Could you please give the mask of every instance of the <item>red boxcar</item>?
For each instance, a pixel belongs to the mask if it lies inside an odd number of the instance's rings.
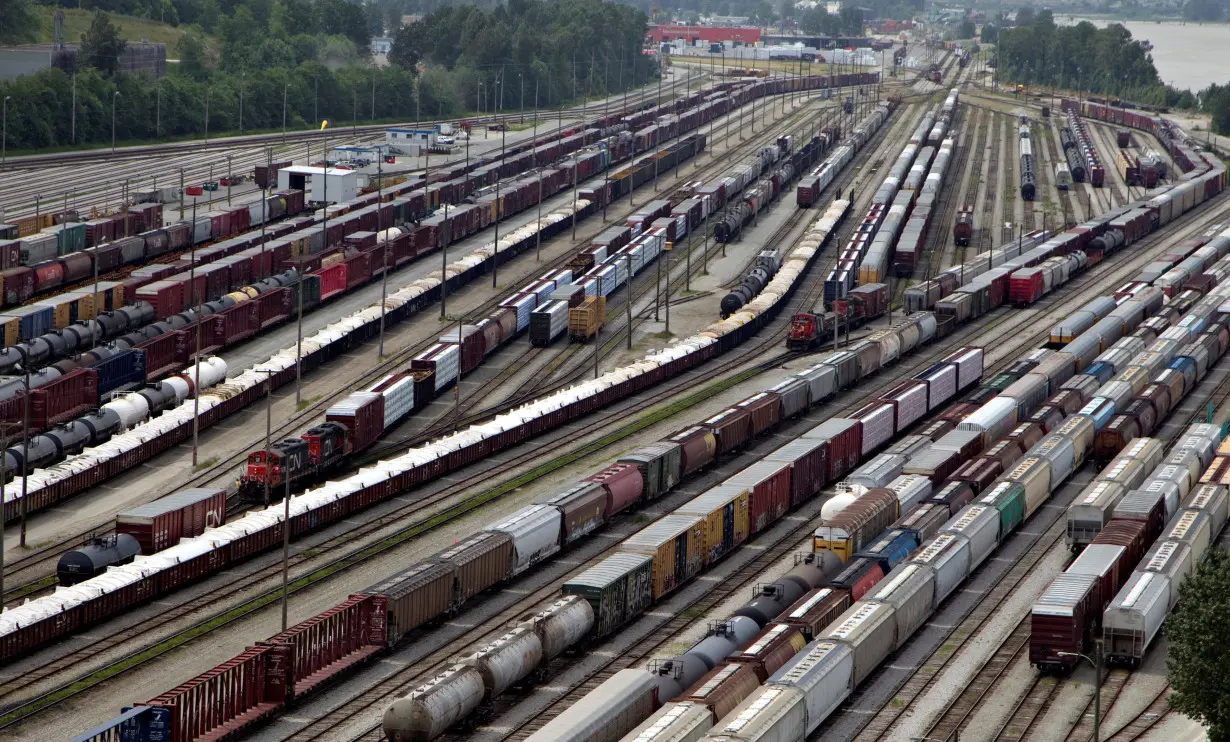
[[[195,537],[203,533],[206,527],[215,527],[225,522],[226,510],[226,490],[221,488],[189,488],[152,502],[118,514],[116,518],[116,532],[132,535],[141,546],[143,554],[151,554],[177,544],[181,538]]]
[[[320,269],[314,272],[320,277],[320,297],[322,301],[345,291],[347,287],[346,280],[346,263],[338,263]]]
[[[633,463],[616,463],[581,481],[590,481],[601,485],[607,491],[607,499],[605,515],[607,519],[635,503],[642,495],[644,483],[640,471]]]
[[[1009,300],[1019,307],[1034,303],[1042,296],[1044,289],[1044,280],[1041,267],[1021,269],[1011,274],[1008,284],[1008,294]]]

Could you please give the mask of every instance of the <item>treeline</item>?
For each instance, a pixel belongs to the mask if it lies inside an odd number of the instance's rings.
[[[618,92],[657,78],[657,59],[643,55],[641,50],[646,31],[646,16],[630,6],[599,0],[512,0],[489,11],[473,5],[442,7],[396,33],[388,62],[404,70],[421,69],[423,87],[469,110],[508,110],[532,106],[536,87],[540,105],[554,105],[589,94],[597,96]]]
[[[1147,52],[1132,37],[1130,32],[1120,24],[1111,24],[1103,30],[1086,21],[1073,26],[1057,26],[1050,11],[1032,12],[1028,9],[1020,9],[1016,27],[1000,29],[998,33],[998,71],[1001,82],[1051,86],[1083,90],[1155,105],[1180,106],[1194,102],[1189,93],[1170,88],[1163,84]]]
[[[401,69],[349,67],[333,71],[314,61],[294,67],[252,71],[246,75],[215,73],[205,80],[171,74],[158,82],[144,75],[123,76],[113,81],[91,67],[80,69],[76,77],[75,145],[110,144],[113,99],[115,104],[115,137],[120,143],[154,139],[200,137],[206,132],[205,115],[208,106],[210,137],[239,131],[240,88],[243,92],[243,130],[281,129],[285,91],[287,129],[315,128],[319,120],[329,120],[332,127],[345,127],[357,111],[360,123],[371,119],[373,74],[376,82],[375,111],[377,119],[406,121],[415,119],[414,77]],[[73,146],[73,81],[59,69],[48,69],[0,84],[0,98],[8,95],[8,151]],[[424,118],[430,102],[424,99]]]
[[[1218,22],[1230,19],[1230,8],[1225,0],[1187,0],[1183,6],[1183,16],[1186,20],[1198,22]]]
[[[829,13],[823,5],[818,4],[813,7],[802,11],[798,18],[799,28],[806,33],[833,35],[860,35],[863,27],[863,12],[860,8],[852,6],[843,6],[838,13]]]

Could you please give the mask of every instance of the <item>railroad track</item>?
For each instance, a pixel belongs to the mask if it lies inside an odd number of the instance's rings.
[[[1056,129],[1047,121],[1045,125],[1045,132],[1040,138],[1051,164],[1047,174],[1050,187],[1047,192],[1055,191],[1059,202],[1065,228],[1085,220],[1078,219],[1072,203],[1071,190],[1059,190],[1055,181],[1054,170],[1055,165],[1061,163],[1066,164],[1066,156],[1062,149],[1062,145],[1056,142]],[[1074,181],[1070,189],[1076,186]]]
[[[377,707],[390,701],[416,680],[444,667],[448,658],[460,651],[475,646],[482,635],[471,632],[458,638],[443,649],[380,681],[376,688],[370,688],[341,706],[316,719],[293,735],[291,739],[314,739],[322,737]],[[745,352],[747,356],[761,355],[781,343],[788,325],[789,312],[784,311],[769,325],[775,328]],[[807,307],[823,290],[823,275],[817,262],[809,273],[805,290],[797,291],[791,302]],[[527,609],[556,593],[556,582],[550,582],[527,597],[500,611],[500,616],[516,613],[515,609]],[[797,230],[801,223],[811,218],[813,212],[806,210],[796,210],[769,240],[768,244],[779,242]],[[781,360],[796,354],[774,355],[772,359],[757,366],[766,368],[778,366]],[[379,725],[365,729],[360,736],[379,735]],[[855,177],[846,175],[834,186],[845,189],[847,180]],[[840,244],[837,240],[841,235],[834,235],[830,244]],[[497,617],[493,631],[504,623]],[[891,127],[885,127],[876,136],[885,136],[884,132]],[[857,408],[857,404],[850,404],[849,409]],[[881,146],[873,142],[870,146]],[[852,224],[846,231],[852,231]]]
[[[433,530],[453,521],[492,498],[481,496],[446,508],[444,517],[419,518],[425,508],[445,505],[448,498],[476,485],[489,481],[493,475],[508,473],[538,458],[542,449],[536,445],[512,458],[437,491],[400,500],[410,500],[320,544],[291,558],[290,563],[297,567],[316,557],[380,534],[394,526],[399,519],[412,518],[408,527],[398,533],[411,537]],[[224,600],[248,592],[281,573],[279,562],[258,569],[229,584],[223,592],[198,596],[132,629],[125,629],[113,635],[92,641],[89,645],[42,663],[36,669],[0,686],[0,697],[9,697],[71,667],[82,666],[103,653],[130,642],[153,637],[179,619],[209,613],[209,608]],[[745,362],[751,354],[764,348],[740,352],[701,374],[701,378],[676,378],[645,399],[632,399],[611,421],[638,415],[707,379],[713,379]],[[187,641],[240,618],[270,602],[280,593],[276,587],[248,600],[241,607],[251,610],[228,611],[226,621],[219,625],[217,617],[210,617],[176,633],[170,642]],[[51,704],[51,696],[56,704],[91,686],[89,682],[76,681],[71,694],[61,687],[9,708],[0,717],[0,729]],[[403,542],[404,538],[393,540],[376,548],[367,548],[314,567],[317,573],[331,573],[369,560]],[[149,650],[143,649],[122,659],[125,671],[151,658]],[[811,212],[800,210],[791,215],[790,224],[795,226]],[[791,353],[773,355],[763,368],[771,368]],[[568,439],[567,429],[554,433],[557,443]],[[312,585],[314,580],[298,586],[296,590]],[[635,432],[629,430],[615,440]]]
[[[1019,158],[1018,135],[1014,120],[1010,117],[1005,117],[1003,124],[1004,135],[1001,152],[1004,185],[999,191],[1001,222],[1006,223],[1021,223],[1015,216],[1017,202],[1023,202],[1020,192],[1020,182],[1017,173]]]
[[[82,531],[44,544],[5,565],[6,584],[22,581],[4,595],[4,603],[33,596],[55,585],[54,563],[64,549],[80,545],[88,536],[111,529],[111,522],[104,521]],[[433,344],[438,335],[432,332],[427,339],[412,342],[404,348],[386,356],[366,372],[355,375],[352,384],[311,402],[272,429],[271,439],[290,437],[301,432],[334,403],[356,389],[372,384],[402,366],[415,354]],[[249,450],[263,445],[263,437],[249,441],[248,446],[224,457],[177,483],[175,489],[220,484],[235,492],[235,469],[245,464]],[[357,462],[356,468],[376,456],[410,445],[425,443],[448,429],[482,421],[517,406],[512,402],[493,406],[441,425],[435,426],[423,433],[375,449]],[[525,278],[567,265],[575,251],[570,250],[555,260],[527,268]],[[711,157],[703,170],[695,170],[687,176],[704,178],[724,171],[729,162]],[[578,243],[586,243],[609,225],[593,220],[578,228]],[[506,298],[503,292],[486,300],[468,314],[474,317],[486,316]],[[614,211],[616,221],[634,210]],[[807,110],[805,103],[790,115],[798,116]],[[484,234],[474,237],[476,246],[487,239]],[[159,492],[148,499],[153,500],[170,492]],[[739,144],[740,148],[752,149],[750,144]],[[813,104],[821,99],[813,97],[807,101]],[[554,388],[566,386],[568,382],[560,382]],[[454,244],[447,249],[458,249]]]
[[[995,237],[995,232],[1000,228],[996,213],[996,204],[1002,189],[999,182],[1000,138],[1003,129],[998,126],[997,114],[992,111],[985,111],[987,138],[983,150],[987,155],[987,168],[984,180],[983,198],[981,206],[982,218],[982,225],[979,236],[977,253],[982,253],[992,248],[998,241]]]
[[[915,280],[930,280],[941,270],[954,264],[951,258],[956,248],[951,239],[954,217],[959,200],[957,184],[965,185],[965,173],[970,151],[970,120],[966,118],[961,121],[962,130],[959,136],[955,135],[950,124],[949,136],[954,136],[954,151],[946,173],[947,187],[942,183],[937,200],[938,210],[933,213],[922,251],[929,257],[924,274],[920,277],[916,273]],[[953,117],[961,108],[959,101]]]
[[[944,653],[936,652],[906,681],[889,703],[861,728],[855,740],[862,742],[892,738],[898,720],[908,718],[912,705],[941,679],[941,671],[961,654],[966,642],[981,629],[1043,557],[1062,542],[1066,526],[1061,510],[1045,534],[1009,572],[1017,577],[999,581],[946,640]],[[927,738],[947,741],[955,738],[1003,687],[1010,669],[1027,657],[1031,618],[1026,614],[981,666],[960,692],[926,730]],[[1048,712],[1067,686],[1053,676],[1034,673],[1027,689],[1010,691],[1019,697],[1014,706],[989,737],[993,739],[1044,739],[1046,734],[1038,729],[1039,722],[1048,718]],[[1106,713],[1113,707],[1131,674],[1128,670],[1112,669],[1105,677],[1100,691],[1102,707]],[[1168,423],[1158,429],[1160,439],[1169,441],[1204,413],[1204,400],[1197,404],[1189,398],[1189,411],[1178,424]],[[1066,737],[1067,742],[1084,742],[1092,737],[1092,695]],[[1217,408],[1230,396],[1230,378],[1226,378],[1206,398]],[[1075,498],[1080,487],[1074,487],[1067,499]],[[1085,484],[1074,480],[1067,486]],[[955,647],[950,637],[959,637]]]

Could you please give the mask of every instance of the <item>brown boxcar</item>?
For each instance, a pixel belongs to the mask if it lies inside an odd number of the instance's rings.
[[[800,629],[806,641],[811,641],[822,634],[823,629],[847,610],[851,603],[850,592],[830,587],[821,587],[810,591],[789,607],[780,616],[780,622]]]
[[[1023,453],[1018,442],[1011,440],[1002,440],[997,442],[988,448],[979,455],[980,458],[989,459],[998,461],[1004,470],[1008,470],[1016,461],[1022,457]]]
[[[946,505],[949,509],[950,516],[954,516],[974,499],[975,493],[970,484],[964,481],[954,481],[946,485],[924,501]]]
[[[562,514],[560,543],[566,545],[593,531],[605,522],[605,512],[608,495],[606,488],[596,482],[579,482],[562,491],[555,492],[535,500],[536,504],[548,505],[557,508]]]
[[[784,623],[773,623],[763,629],[748,647],[734,653],[729,657],[730,661],[750,665],[755,669],[757,676],[762,683],[805,647],[807,641],[800,629]]]
[[[880,565],[879,561],[862,557],[856,557],[850,561],[842,571],[837,574],[829,584],[829,587],[848,593],[852,602],[859,600],[873,588],[884,577],[884,573]]]
[[[188,488],[158,500],[118,514],[116,518],[116,532],[132,535],[141,546],[143,554],[151,554],[176,545],[181,539],[198,536],[208,527],[217,527],[225,522],[226,510],[226,490],[218,488]]]
[[[754,438],[775,427],[780,423],[781,401],[777,394],[770,392],[760,392],[734,405],[735,409],[744,410],[749,413],[751,429],[750,435]]]
[[[389,643],[394,645],[407,633],[447,613],[453,608],[454,588],[458,567],[450,562],[424,562],[389,577],[364,590],[362,594],[381,595],[387,598],[388,606],[386,626]]]
[[[950,482],[965,482],[977,493],[981,493],[990,487],[1005,470],[997,459],[979,457],[966,462],[949,477]]]
[[[751,414],[748,410],[731,407],[704,421],[701,425],[713,433],[717,445],[716,454],[721,455],[739,448],[749,440],[751,433]]]
[[[1092,540],[1090,544],[1105,544],[1123,546],[1126,550],[1123,557],[1122,562],[1129,570],[1141,560],[1147,547],[1152,542],[1154,534],[1147,533],[1147,525],[1144,521],[1134,520],[1123,520],[1111,519]],[[1127,582],[1126,571],[1120,582]]]
[[[467,599],[485,590],[507,578],[512,550],[512,538],[503,532],[479,532],[428,558],[432,562],[446,562],[456,566],[454,585],[454,604],[459,605]]]
[[[1103,461],[1108,461],[1113,458],[1132,440],[1140,436],[1139,425],[1135,417],[1127,414],[1116,415],[1096,434],[1091,455],[1096,459]]]
[[[716,719],[721,719],[732,711],[749,696],[759,688],[761,682],[752,666],[740,663],[728,663],[718,665],[699,679],[693,686],[685,691],[678,700],[700,703],[711,709]]]

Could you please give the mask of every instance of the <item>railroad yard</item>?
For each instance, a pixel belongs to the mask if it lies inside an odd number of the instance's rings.
[[[1162,740],[1203,738],[1199,724],[1169,709],[1163,620],[1202,553],[1230,541],[1230,442],[1222,442],[1230,397],[1230,234],[1224,165],[1165,117],[1070,98],[1028,97],[989,86],[960,49],[930,49],[933,72],[812,66],[741,78],[706,62],[675,64],[660,86],[536,117],[499,116],[448,155],[402,158],[366,168],[354,199],[315,203],[261,171],[320,161],[327,143],[319,131],[14,159],[0,175],[7,224],[0,224],[0,432],[4,445],[0,735],[9,740],[592,740],[636,742],[675,740]],[[383,128],[335,129],[326,136],[356,146],[384,140]],[[235,188],[184,196],[179,187],[256,171]],[[131,194],[162,189],[175,197],[142,204]]]

